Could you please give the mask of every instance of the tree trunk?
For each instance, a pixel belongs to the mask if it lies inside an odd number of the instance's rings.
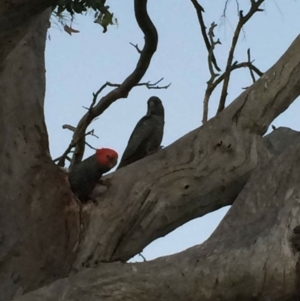
[[[70,264],[74,258],[74,248],[78,242],[79,224],[79,209],[72,197],[66,177],[53,163],[49,155],[47,133],[44,121],[43,107],[45,90],[45,76],[44,55],[46,35],[49,21],[49,10],[36,17],[33,17],[29,25],[25,24],[10,33],[9,38],[11,48],[9,52],[1,62],[0,81],[1,100],[0,105],[0,133],[1,157],[0,189],[1,193],[0,210],[0,300],[10,300],[17,292],[22,293],[42,286],[68,274]],[[1,40],[0,44],[7,50],[7,40]]]

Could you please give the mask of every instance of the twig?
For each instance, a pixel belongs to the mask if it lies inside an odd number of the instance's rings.
[[[226,17],[226,13],[228,5],[230,1],[231,0],[226,0],[224,7],[223,12],[221,17],[225,19]],[[237,11],[238,15],[240,11],[240,8],[238,0],[235,0],[236,4]]]
[[[65,161],[68,157],[68,155],[71,151],[72,149],[75,145],[71,142],[67,149],[66,150],[61,157],[58,158],[53,161],[56,162],[58,161],[57,165],[61,167],[64,167],[65,165]]]
[[[68,129],[73,132],[75,132],[76,128],[73,126],[66,124],[65,124],[61,127],[64,129]]]
[[[146,259],[142,254],[143,253],[139,253],[138,255],[143,258],[144,262],[148,261]]]
[[[138,44],[135,44],[134,46],[134,44],[130,42],[129,44],[133,46],[137,51],[140,55],[141,54],[141,50],[139,49]]]
[[[249,11],[244,17],[243,12],[244,11],[240,11],[239,21],[235,30],[233,37],[231,46],[228,57],[225,71],[225,75],[220,99],[219,106],[217,112],[218,113],[222,111],[224,109],[227,95],[228,86],[230,78],[230,72],[232,64],[235,48],[236,47],[240,32],[243,27],[247,22],[256,12],[259,12],[264,11],[258,7],[265,1],[263,0],[251,0],[251,6]]]
[[[53,160],[54,163],[58,162],[62,157],[62,156],[59,157]],[[71,158],[70,158],[67,156],[65,156],[65,159],[69,161],[70,162],[71,162]],[[56,164],[59,166],[61,165]],[[65,166],[60,166],[63,167]]]
[[[165,78],[161,78],[161,79],[154,83],[149,82],[151,81],[140,83],[138,83],[134,85],[135,87],[144,86],[148,88],[149,89],[167,89],[171,84],[170,82],[168,85],[162,86],[156,86]],[[121,87],[121,84],[114,83],[108,82],[107,82],[102,86],[117,87]]]
[[[205,45],[208,51],[210,51],[211,47],[211,44],[208,37],[206,33],[206,27],[204,22],[203,15],[202,13],[205,12],[203,7],[196,1],[198,0],[191,0],[191,1],[194,6],[196,10],[197,15],[201,31]],[[222,70],[218,67],[217,62],[215,58],[214,53],[212,53],[211,58],[212,62],[214,66],[217,71],[221,71]]]
[[[71,162],[71,160],[68,156],[70,152],[71,154],[72,148],[74,148],[76,146],[76,142],[72,141],[66,150],[63,154],[63,155],[53,160],[55,164],[57,162],[58,162],[57,165],[61,167],[64,167],[65,165],[65,161],[66,159]],[[77,129],[73,126],[66,124],[62,126],[63,129],[67,129],[73,132],[77,131],[75,130]],[[86,136],[90,135],[99,139],[99,137],[98,136],[94,134],[94,129],[92,129],[92,130],[84,134]],[[96,150],[96,149],[85,141],[85,144],[91,148],[92,149]]]
[[[249,69],[250,75],[253,81],[254,84],[255,80],[256,82],[253,70],[250,68]],[[247,51],[248,63],[251,63],[251,58],[250,49],[249,47]]]
[[[89,147],[94,150],[95,150],[97,149],[89,144],[90,143],[85,142],[85,144]]]
[[[207,121],[208,109],[208,103],[212,93],[219,84],[225,79],[226,73],[224,72],[219,76],[212,81],[208,81],[207,86],[207,87],[204,98],[203,121],[202,119],[203,124]],[[252,73],[255,72],[258,76],[262,76],[264,74],[257,67],[253,65],[253,61],[250,61],[249,57],[248,55],[248,60],[247,62],[237,63],[237,62],[232,65],[230,69],[230,72],[242,68],[248,68]],[[242,89],[246,89],[249,87],[246,87]]]

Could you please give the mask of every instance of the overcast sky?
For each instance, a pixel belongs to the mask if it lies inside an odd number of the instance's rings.
[[[194,8],[189,0],[149,0],[149,14],[157,28],[159,36],[158,49],[143,80],[154,82],[163,77],[163,84],[173,83],[167,90],[149,90],[143,87],[135,87],[127,98],[118,100],[89,128],[94,129],[99,138],[89,137],[88,142],[96,148],[109,147],[115,149],[121,156],[136,122],[146,113],[146,102],[150,96],[156,95],[162,99],[165,109],[165,131],[162,145],[167,146],[185,134],[201,125],[203,97],[209,75],[207,64],[207,52],[205,48]],[[82,106],[89,106],[94,92],[105,82],[121,83],[135,67],[139,54],[129,43],[139,44],[141,49],[144,40],[143,35],[135,21],[132,1],[116,0],[107,0],[110,9],[118,20],[119,26],[110,26],[107,33],[103,34],[101,25],[93,23],[93,14],[76,17],[73,27],[81,32],[70,36],[59,28],[53,20],[48,33],[46,56],[47,83],[46,92],[46,107],[45,112],[49,135],[51,155],[55,158],[62,154],[70,142],[72,135],[70,131],[61,129],[63,124],[77,125],[78,121],[86,111]],[[300,0],[265,0],[266,4],[262,6],[266,11],[257,14],[247,23],[240,38],[234,59],[240,62],[247,60],[246,50],[250,47],[252,56],[257,67],[264,72],[276,62],[300,32],[299,20]],[[178,252],[206,240],[229,209],[223,208],[215,212],[186,224],[165,237],[157,240],[148,246],[143,253],[147,260]],[[223,45],[217,45],[216,54],[219,66],[224,70],[233,33],[237,20],[237,12],[236,1],[230,0],[225,19],[221,17],[224,9],[223,1],[200,0],[205,10],[205,21],[208,27],[214,21],[219,25],[214,32]],[[240,69],[231,75],[231,82],[227,99],[229,103],[243,92],[242,88],[252,84],[248,69]],[[289,109],[272,123],[276,126],[286,126],[300,131],[299,113],[300,104],[298,99]],[[210,101],[209,117],[214,116],[218,103],[220,89],[217,89]],[[240,7],[246,14],[249,1],[240,0]],[[93,153],[91,149],[86,149],[86,157]],[[138,256],[133,260],[142,260]],[[108,88],[102,95],[108,93]]]

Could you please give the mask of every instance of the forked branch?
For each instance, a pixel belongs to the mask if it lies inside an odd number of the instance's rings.
[[[227,96],[227,92],[229,83],[231,70],[234,54],[235,49],[237,44],[240,33],[243,27],[247,22],[256,12],[259,12],[264,11],[258,7],[265,1],[263,0],[251,0],[251,5],[250,9],[246,15],[244,17],[242,9],[239,13],[239,20],[233,36],[231,46],[228,57],[226,66],[224,79],[221,94],[219,105],[217,112],[218,113],[222,111],[224,109],[226,101]]]
[[[223,81],[223,84],[218,112],[220,112],[225,106],[227,93],[230,77],[230,73],[234,70],[245,67],[249,68],[251,77],[254,83],[255,79],[254,72],[260,76],[263,74],[258,68],[253,65],[253,62],[250,57],[250,49],[247,53],[249,61],[241,63],[233,62],[234,53],[240,32],[244,24],[252,17],[255,12],[262,11],[259,7],[264,0],[259,0],[257,1],[251,0],[251,7],[248,13],[244,16],[242,11],[239,11],[239,21],[235,30],[230,50],[228,56],[225,72],[220,76],[218,72],[222,71],[221,70],[218,65],[214,52],[215,46],[222,43],[218,40],[214,40],[214,30],[217,25],[213,21],[207,33],[203,16],[204,8],[199,4],[197,0],[191,0],[192,3],[196,10],[201,30],[202,36],[208,52],[208,66],[210,74],[210,79],[208,80],[203,102],[203,113],[202,124],[208,121],[208,112],[209,100],[215,88]],[[225,14],[228,3],[226,0],[223,15]],[[239,8],[238,3],[237,6]]]
[[[208,65],[211,76],[207,83],[207,87],[205,92],[203,104],[203,114],[202,123],[207,122],[208,118],[208,112],[209,100],[213,92],[220,83],[223,82],[226,76],[226,71],[220,75],[215,73],[211,59],[212,55],[211,54],[214,50],[215,44],[221,44],[219,40],[215,41],[213,39],[214,36],[213,31],[217,24],[212,23],[208,34],[210,38],[212,47],[211,48],[208,55]],[[254,83],[256,81],[254,73],[256,73],[259,77],[263,75],[263,72],[259,70],[256,66],[253,65],[253,60],[251,60],[250,49],[247,49],[247,56],[248,60],[246,62],[238,63],[237,61],[232,64],[230,68],[230,73],[235,70],[242,68],[248,68],[250,72],[251,77]]]
[[[194,6],[196,10],[197,15],[201,31],[204,41],[206,47],[208,52],[209,52],[212,47],[211,43],[208,36],[206,32],[206,28],[203,17],[204,8],[196,1],[198,0],[191,0],[191,1]],[[213,52],[211,54],[211,59],[212,63],[217,71],[221,71],[222,70],[218,67],[216,59]]]

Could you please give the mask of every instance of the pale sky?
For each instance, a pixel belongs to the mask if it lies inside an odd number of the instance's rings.
[[[115,149],[121,156],[131,133],[138,120],[146,113],[146,103],[149,97],[155,95],[162,99],[165,109],[165,130],[162,145],[167,146],[185,134],[201,125],[203,97],[209,75],[207,64],[207,52],[203,42],[195,10],[189,0],[148,0],[149,13],[158,31],[159,37],[158,48],[143,81],[155,82],[164,76],[163,84],[173,83],[167,90],[149,90],[144,87],[135,87],[127,98],[119,100],[109,107],[89,129],[94,129],[99,138],[90,137],[86,140],[96,148],[107,147]],[[83,106],[89,107],[94,92],[105,82],[120,83],[131,73],[137,63],[138,53],[129,43],[138,44],[142,49],[144,38],[134,18],[133,1],[115,0],[106,1],[118,22],[119,26],[110,26],[104,35],[100,25],[93,23],[93,13],[83,16],[77,16],[73,27],[81,32],[70,36],[53,23],[48,33],[51,38],[47,40],[46,59],[46,71],[47,80],[45,114],[49,137],[51,155],[55,158],[61,155],[70,143],[72,132],[62,129],[63,123],[75,126],[86,111]],[[286,50],[299,33],[299,22],[300,0],[266,0],[265,11],[257,14],[246,24],[235,53],[235,59],[240,62],[248,60],[246,52],[249,47],[256,66],[263,72],[272,66]],[[184,225],[163,238],[158,239],[144,249],[143,255],[149,260],[161,256],[178,252],[206,240],[214,230],[227,211],[226,207]],[[206,12],[204,17],[208,28],[214,20],[219,26],[215,31],[216,36],[221,39],[222,45],[217,45],[216,54],[219,66],[224,70],[234,28],[237,22],[236,1],[230,1],[226,15],[227,19],[222,18],[224,1],[200,0]],[[242,92],[242,88],[252,84],[248,69],[239,69],[232,74],[227,102],[231,102]],[[299,117],[300,103],[298,99],[291,107],[272,123],[276,126],[286,126],[299,131],[300,127]],[[221,85],[213,95],[210,101],[210,117],[214,116],[218,103]],[[249,1],[240,0],[240,8],[247,12]],[[90,156],[94,151],[86,147],[85,157]],[[133,259],[141,262],[140,256]],[[108,88],[102,95],[108,93]]]

